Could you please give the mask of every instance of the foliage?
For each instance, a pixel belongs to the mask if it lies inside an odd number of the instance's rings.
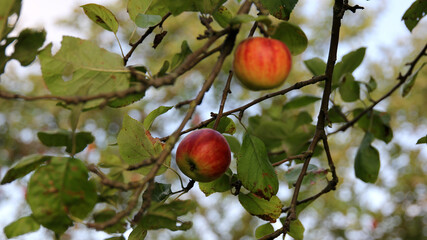
[[[14,59],[26,67],[36,60],[40,63],[43,87],[35,95],[15,94],[0,87],[0,99],[5,103],[0,110],[6,109],[13,100],[20,99],[25,107],[33,101],[49,101],[57,104],[43,108],[55,116],[68,115],[68,123],[37,129],[37,136],[43,150],[31,149],[30,153],[20,152],[21,159],[11,166],[2,178],[1,185],[17,181],[27,181],[26,201],[32,212],[9,224],[3,231],[10,238],[36,231],[42,226],[50,230],[59,238],[77,223],[111,234],[117,239],[124,239],[124,232],[132,228],[129,239],[143,239],[155,230],[191,231],[193,215],[204,211],[197,201],[178,199],[193,190],[194,180],[184,187],[180,173],[175,170],[173,150],[182,135],[197,129],[206,127],[216,129],[226,137],[234,156],[234,165],[220,178],[212,182],[197,184],[206,197],[218,192],[239,204],[249,214],[264,221],[251,233],[260,239],[274,239],[283,234],[302,240],[307,232],[300,217],[308,208],[330,195],[330,191],[340,188],[336,166],[349,168],[359,180],[371,184],[378,184],[383,158],[377,148],[377,143],[391,144],[395,133],[391,122],[392,114],[377,107],[401,87],[401,97],[408,97],[425,65],[419,64],[427,53],[427,44],[412,56],[407,68],[396,76],[397,80],[392,86],[381,86],[373,76],[364,82],[355,72],[362,64],[369,49],[363,46],[349,52],[337,61],[337,51],[340,41],[341,21],[351,12],[358,14],[364,7],[348,5],[348,1],[336,0],[333,7],[331,38],[328,55],[304,60],[306,80],[295,80],[277,89],[262,93],[246,104],[232,104],[229,96],[232,88],[249,95],[248,91],[233,81],[233,73],[228,59],[243,35],[250,37],[259,34],[280,40],[286,44],[296,59],[303,53],[313,47],[302,27],[292,20],[298,7],[297,0],[246,1],[218,0],[161,1],[129,0],[126,6],[117,6],[128,12],[129,22],[119,18],[115,10],[96,4],[81,5],[81,11],[99,27],[113,34],[117,42],[117,52],[104,49],[95,41],[67,36],[63,37],[59,51],[52,53],[53,45],[45,42],[46,34],[44,30],[24,29],[14,38],[11,33],[15,26],[10,21],[10,15],[20,15],[21,0],[0,2],[0,74],[4,73],[6,64]],[[358,131],[357,151],[352,156],[353,166],[347,166],[336,156],[340,149],[335,147],[334,135],[349,129]],[[99,136],[79,127],[88,118],[114,119],[122,125],[113,125],[112,141],[102,147],[96,145]],[[413,31],[426,11],[425,1],[417,0],[402,17],[409,31]],[[207,102],[207,92],[222,90],[213,103],[218,111],[202,121],[196,120],[202,104]],[[179,20],[181,16],[198,16],[198,22],[192,21],[177,29],[194,28],[190,38],[181,37],[174,28],[168,29],[167,23]],[[149,34],[156,33],[152,46],[156,54],[147,64],[138,64],[137,48],[146,46]],[[135,106],[152,106],[152,111],[143,113],[141,119],[132,118],[124,111]],[[125,54],[119,40],[121,32],[129,36],[130,50]],[[149,95],[150,91],[161,91],[167,100],[165,106]],[[288,188],[292,190],[292,199],[281,198],[280,191]],[[144,32],[135,42],[129,26]],[[91,161],[88,156],[95,148],[100,154],[99,161]],[[253,106],[261,106],[262,114],[254,115],[249,109]],[[424,145],[427,141],[424,135],[415,143]],[[153,137],[151,133],[158,133],[167,132],[164,137]],[[179,179],[182,188],[173,192],[176,186]],[[168,47],[178,39],[179,44],[172,48]],[[234,107],[224,111],[224,104]],[[200,74],[202,81],[197,82],[196,74]],[[14,45],[13,53],[5,50]],[[280,225],[271,225],[279,219]]]

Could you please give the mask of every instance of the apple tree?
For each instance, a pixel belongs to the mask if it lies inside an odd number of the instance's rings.
[[[358,79],[355,73],[369,50],[362,45],[350,50],[339,59],[337,53],[341,43],[342,21],[350,15],[362,14],[364,7],[345,0],[335,0],[329,10],[327,54],[303,59],[303,53],[316,47],[317,42],[310,39],[295,19],[299,5],[297,0],[208,0],[164,1],[130,0],[112,7],[89,3],[81,6],[80,12],[93,22],[92,28],[95,40],[64,36],[58,49],[46,41],[45,30],[25,29],[16,34],[14,16],[19,19],[22,2],[18,0],[0,1],[0,74],[4,74],[8,63],[16,60],[24,67],[36,62],[40,65],[41,77],[33,77],[37,87],[35,94],[10,91],[0,86],[0,111],[13,111],[16,102],[28,113],[35,107],[49,113],[54,124],[38,126],[36,145],[8,156],[15,161],[1,178],[2,186],[18,180],[26,184],[25,200],[31,210],[30,214],[22,216],[3,229],[9,239],[43,228],[49,229],[58,240],[73,226],[80,225],[110,234],[112,239],[127,239],[143,239],[154,230],[191,231],[193,223],[190,215],[200,211],[198,199],[190,197],[193,192],[202,192],[207,198],[216,192],[226,195],[228,201],[238,204],[254,218],[261,221],[251,232],[257,239],[273,239],[288,235],[295,239],[303,239],[305,229],[299,217],[310,205],[340,187],[339,161],[333,157],[338,150],[332,142],[338,133],[355,130],[358,135],[351,168],[356,178],[368,184],[377,183],[381,165],[380,152],[372,142],[379,141],[387,144],[393,140],[392,116],[378,106],[400,90],[403,98],[410,93],[423,66],[423,59],[427,54],[426,43],[412,54],[391,85],[375,79]],[[175,153],[182,137],[208,127],[222,134],[233,154],[229,167],[213,180],[197,182],[183,174],[177,166]],[[243,54],[234,54],[238,44],[254,37],[280,42],[292,56],[273,59],[269,56],[246,57],[250,63],[236,59],[255,50],[265,53],[272,41],[262,41]],[[425,1],[416,0],[401,18],[410,32],[425,15],[427,8]],[[99,146],[98,141],[106,142],[107,137],[83,127],[89,119],[109,119],[103,126],[111,133],[106,144]],[[286,69],[286,77],[266,88],[261,81],[273,79],[261,76]],[[109,47],[103,46],[101,39],[106,33],[117,40]],[[139,117],[129,117],[128,109],[139,109]],[[239,61],[239,79],[235,77],[233,64]],[[201,155],[213,154],[219,149],[214,145]],[[279,193],[290,188],[290,198]],[[256,66],[275,66],[269,71]],[[4,140],[14,143],[13,137],[7,136]],[[419,139],[418,144],[427,143],[424,137]],[[189,166],[190,172],[197,166]],[[248,79],[251,74],[257,77]]]

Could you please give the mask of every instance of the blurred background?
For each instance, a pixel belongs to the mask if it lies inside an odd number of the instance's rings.
[[[312,204],[299,217],[305,228],[305,239],[348,239],[352,240],[369,239],[418,240],[427,238],[427,144],[416,145],[417,139],[427,135],[427,111],[425,106],[427,87],[427,68],[419,73],[414,89],[404,99],[398,91],[374,109],[390,113],[394,137],[388,144],[377,140],[372,144],[380,151],[381,165],[379,178],[375,184],[367,184],[355,178],[353,167],[355,154],[364,134],[361,129],[352,129],[332,135],[329,139],[332,154],[340,180],[336,191],[326,194]],[[405,63],[410,62],[427,42],[427,20],[423,18],[411,34],[400,19],[413,1],[407,0],[380,0],[372,1],[356,0],[349,3],[364,6],[364,10],[355,13],[347,12],[344,17],[338,54],[338,60],[347,53],[362,47],[367,47],[365,58],[361,66],[355,71],[355,79],[366,83],[373,76],[378,84],[378,89],[370,96],[375,100],[383,95],[396,83],[399,72],[406,73]],[[92,40],[112,52],[121,53],[113,34],[92,23],[78,6],[89,3],[97,3],[106,6],[114,13],[120,22],[119,37],[125,53],[130,49],[128,42],[134,28],[126,12],[126,1],[72,1],[24,0],[20,17],[15,31],[17,35],[24,28],[44,28],[47,32],[47,44],[52,42],[54,51],[59,49],[62,36],[68,35]],[[60,154],[62,152],[46,148],[37,140],[37,132],[61,128],[69,129],[69,111],[59,107],[52,101],[23,102],[0,99],[0,179],[4,176],[9,167],[22,157],[34,153]],[[191,99],[196,95],[216,57],[211,57],[177,81],[174,86],[148,90],[144,99],[125,108],[94,110],[83,114],[78,128],[83,131],[90,131],[96,138],[94,146],[78,154],[77,157],[88,162],[96,163],[109,144],[115,143],[124,113],[140,121],[158,106],[172,106],[181,101]],[[197,213],[184,216],[195,224],[188,232],[151,231],[147,239],[253,239],[255,228],[265,222],[248,214],[239,203],[236,197],[226,193],[215,193],[206,198],[197,186],[181,198],[196,198],[199,205]],[[312,77],[302,61],[317,57],[326,61],[329,43],[333,0],[299,0],[290,20],[302,28],[309,39],[309,46],[303,54],[294,57],[292,72],[284,87]],[[174,54],[180,51],[181,42],[186,39],[193,50],[201,44],[195,37],[204,30],[195,13],[185,13],[173,19],[168,19],[163,26],[168,33],[161,44],[155,49],[151,48],[154,35],[146,39],[129,61],[129,65],[146,65],[154,74],[160,69],[164,59],[171,59]],[[10,61],[0,80],[0,89],[27,95],[39,95],[48,94],[41,77],[40,66],[37,61],[27,67],[21,67],[17,61]],[[0,187],[0,230],[20,216],[28,215],[30,211],[24,200],[28,177]],[[231,64],[230,57],[225,64],[222,72],[188,126],[210,118],[210,112],[218,112],[218,104]],[[302,90],[262,102],[245,112],[244,123],[251,116],[267,114],[288,99],[304,92],[319,96],[322,89],[315,86],[310,86]],[[171,134],[179,122],[170,120],[181,117],[186,108],[173,109],[156,120],[152,132],[154,137],[162,137]],[[246,91],[234,80],[231,87],[232,93],[226,103],[225,111],[238,107],[266,93]],[[86,229],[83,225],[77,225],[68,230],[62,239],[105,239],[111,235]],[[53,236],[44,228],[36,232],[21,236],[15,239],[48,239]],[[278,195],[285,205],[289,203],[292,191],[283,180]],[[173,184],[173,189],[179,190],[180,186],[175,175],[169,171],[158,180]],[[315,120],[318,113],[319,103],[304,108]],[[304,189],[303,194],[314,193],[324,185],[317,181],[310,189]],[[251,24],[246,24],[238,36],[238,41],[246,37]],[[313,163],[326,167],[324,156],[313,157]],[[238,7],[237,1],[229,0],[226,6],[235,11]],[[345,105],[344,110],[367,104],[360,102]],[[145,29],[137,29],[133,42],[143,33]],[[278,172],[287,170],[287,166],[280,166]],[[0,239],[7,239],[1,230]],[[340,101],[339,96],[333,96],[333,100]],[[335,125],[327,131],[334,132]],[[244,130],[239,126],[238,133]]]

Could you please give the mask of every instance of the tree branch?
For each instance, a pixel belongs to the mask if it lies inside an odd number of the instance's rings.
[[[332,135],[336,133],[341,131],[345,131],[350,127],[354,125],[359,119],[369,112],[379,103],[390,96],[398,89],[403,85],[412,74],[414,70],[416,65],[422,57],[427,55],[427,44],[426,44],[413,61],[407,64],[410,66],[410,67],[406,73],[404,76],[400,72],[398,78],[396,79],[400,81],[384,95],[376,101],[372,101],[372,104],[364,110],[351,120],[346,123],[333,132],[332,132],[327,135]]]

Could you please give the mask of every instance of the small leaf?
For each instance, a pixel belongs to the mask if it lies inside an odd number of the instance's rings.
[[[192,52],[187,42],[187,41],[184,40],[181,45],[181,52],[177,54],[175,54],[172,60],[171,65],[171,69],[173,69],[181,64],[189,54],[193,53]]]
[[[427,63],[423,63],[406,81],[402,88],[402,97],[404,97],[408,95],[415,83],[415,81],[419,72],[426,64]]]
[[[293,238],[296,240],[303,240],[305,228],[304,227],[298,218],[297,220],[291,221],[290,226],[290,228],[288,234]],[[286,218],[282,218],[280,219],[282,223],[283,225]]]
[[[283,110],[287,110],[291,109],[300,108],[309,105],[318,101],[321,99],[320,97],[308,95],[301,95],[303,96],[298,96],[288,100],[283,107]]]
[[[47,161],[51,159],[51,157],[49,156],[35,155],[31,155],[25,157],[18,161],[16,165],[15,165],[9,169],[4,177],[1,182],[1,184],[4,184],[9,183],[28,174],[37,168],[42,164]]]
[[[281,22],[277,27],[271,37],[275,39],[279,40],[285,43],[289,49],[292,55],[298,55],[305,51],[308,45],[308,40],[305,34],[300,27],[291,23],[287,22]]]
[[[36,57],[39,48],[42,47],[46,37],[46,32],[43,30],[39,31],[28,29],[24,29],[20,34],[17,39],[17,43],[15,44],[15,48],[14,53],[10,56],[19,61],[22,66],[26,66],[33,62]]]
[[[163,64],[159,71],[155,76],[156,77],[161,77],[165,75],[166,75],[167,70],[169,69],[169,65],[170,65],[169,61],[165,60]]]
[[[379,139],[387,143],[391,141],[393,137],[393,131],[390,125],[390,117],[389,113],[376,111],[374,110],[373,112],[369,112],[360,118],[358,122],[358,126],[366,132],[371,132],[375,138]],[[354,110],[353,111],[353,116],[356,117],[364,110],[359,108]]]
[[[321,59],[316,57],[305,61],[304,62],[305,65],[314,76],[319,76],[325,73],[326,67],[326,63]]]
[[[7,238],[12,238],[28,233],[37,231],[40,227],[40,224],[31,216],[27,216],[25,217],[19,218],[19,219],[11,223],[4,228],[4,232]]]
[[[416,144],[427,144],[427,135],[419,139],[418,140]]]
[[[155,182],[155,187],[152,193],[151,199],[156,202],[160,202],[164,200],[170,196],[172,192],[171,189],[171,184],[164,184]]]
[[[164,146],[158,139],[152,138],[150,133],[145,129],[143,124],[127,115],[123,118],[122,128],[119,133],[117,138],[117,142],[119,146],[119,152],[121,157],[125,163],[130,164],[136,164],[144,160],[147,160],[157,156],[162,152]],[[135,171],[145,176],[151,170],[152,166],[147,166],[133,171]],[[170,157],[168,157],[165,163],[163,163],[167,166],[162,166],[156,174],[159,175],[165,172],[170,164]]]
[[[337,105],[335,105],[329,109],[328,113],[329,121],[332,123],[338,123],[347,122],[347,121],[344,114],[341,109],[341,107]]]
[[[403,16],[402,19],[405,23],[405,24],[409,31],[413,32],[412,31],[418,23],[427,13],[427,2],[424,0],[416,0],[406,11]]]
[[[367,88],[368,92],[374,92],[372,91],[376,90],[377,86],[376,80],[371,76],[369,81],[370,82],[366,83],[365,84]]]
[[[232,135],[236,132],[236,126],[234,122],[231,118],[226,117],[222,117],[220,121],[216,130],[221,133],[226,133]],[[211,121],[207,126],[207,128],[213,128],[215,121]]]
[[[199,12],[207,14],[211,14],[214,12],[218,9],[219,9],[222,4],[226,2],[226,0],[190,0],[193,1],[196,7],[196,11],[201,11]],[[174,0],[170,0],[172,1]]]
[[[306,174],[302,182],[304,184],[315,184],[317,180],[321,179],[325,177],[328,171],[324,169],[320,169],[315,165],[309,164]],[[285,174],[286,181],[288,182],[289,188],[292,188],[296,182],[301,172],[303,164],[299,164],[289,169]]]
[[[149,130],[152,124],[157,117],[167,112],[174,107],[172,106],[160,106],[148,114],[146,118],[144,119],[143,124],[144,128],[147,130]]]
[[[161,21],[162,19],[163,18],[159,15],[137,14],[139,15],[136,16],[135,23],[136,25],[141,28],[147,28],[151,26],[155,25]]]
[[[269,223],[265,223],[267,224],[260,225],[255,231],[255,237],[258,239],[262,237],[272,233],[274,232],[274,227]]]
[[[28,184],[27,201],[33,213],[33,217],[42,225],[58,234],[63,234],[72,224],[72,220],[67,216],[71,215],[80,219],[84,219],[93,208],[98,200],[94,183],[88,180],[89,175],[86,167],[80,160],[73,158],[53,157],[49,164],[39,167],[32,176]]]
[[[224,192],[230,190],[231,186],[231,184],[230,186],[232,172],[229,168],[225,174],[224,174],[219,178],[213,181],[209,182],[199,182],[199,187],[202,192],[207,196],[211,195],[213,193],[220,192]]]
[[[357,101],[360,97],[360,88],[359,84],[354,78],[351,73],[346,73],[348,74],[345,74],[339,87],[339,91],[342,99],[346,102],[352,102]]]
[[[240,148],[241,146],[239,141],[236,137],[225,135],[224,136],[226,139],[230,147],[231,152],[235,154],[238,154],[240,150]]]
[[[237,171],[239,180],[241,180],[243,186],[253,193],[266,199],[269,199],[277,193],[279,186],[278,179],[273,167],[270,163],[264,143],[257,137],[246,134],[244,137],[243,141],[237,160]]]
[[[128,240],[144,240],[147,234],[147,231],[143,226],[138,224],[133,230],[130,234]]]
[[[52,147],[61,147],[66,146],[66,152],[71,153],[72,151],[72,146],[73,142],[72,137],[72,132],[61,130],[57,132],[38,132],[37,135],[39,139],[45,146]],[[75,136],[75,141],[76,145],[75,152],[76,153],[83,151],[87,146],[92,143],[95,139],[90,132],[78,132]]]
[[[371,145],[372,141],[373,141],[374,137],[371,133],[367,132],[364,137],[360,145],[355,158],[354,168],[356,177],[367,183],[375,183],[378,177],[380,166],[380,158],[378,150]]]
[[[261,4],[267,9],[269,10],[270,14],[277,18],[281,20],[289,20],[291,14],[298,0],[260,0]]]
[[[365,47],[362,47],[343,56],[341,61],[336,64],[335,69],[333,75],[333,85],[336,85],[341,78],[343,76],[348,73],[353,73],[354,70],[361,64],[363,60],[365,55],[366,49]]]
[[[88,17],[98,25],[107,30],[112,32],[117,33],[119,25],[117,20],[113,13],[102,5],[94,4],[87,4],[81,6]]]
[[[138,224],[145,230],[166,228],[173,231],[180,230],[187,230],[192,227],[192,222],[184,222],[178,219],[178,217],[186,214],[191,211],[195,211],[196,205],[193,201],[189,200],[181,201],[182,200],[177,200],[167,204],[161,203],[155,203],[151,205],[147,212],[142,218]]]
[[[241,193],[238,195],[239,201],[242,205],[250,214],[258,217],[266,221],[275,222],[280,216],[283,206],[280,200],[277,196],[272,196],[270,200],[264,199],[253,194],[243,194]]]
[[[0,42],[13,30],[16,24],[9,22],[10,18],[8,18],[14,14],[16,14],[19,18],[21,7],[21,0],[11,0],[7,1],[0,1]]]
[[[94,221],[97,223],[101,223],[109,220],[115,216],[116,215],[117,215],[116,211],[115,211],[111,209],[104,209],[104,210],[97,212],[93,214]],[[123,219],[122,219],[113,225],[102,230],[105,232],[108,233],[122,233],[126,231],[126,221]]]
[[[253,15],[244,14],[240,14],[236,16],[231,19],[229,23],[232,25],[234,24],[238,24],[250,22],[255,21],[255,17],[251,16]]]
[[[221,27],[226,28],[229,24],[230,23],[233,16],[231,12],[224,6],[222,6],[218,8],[212,15],[215,20]]]

